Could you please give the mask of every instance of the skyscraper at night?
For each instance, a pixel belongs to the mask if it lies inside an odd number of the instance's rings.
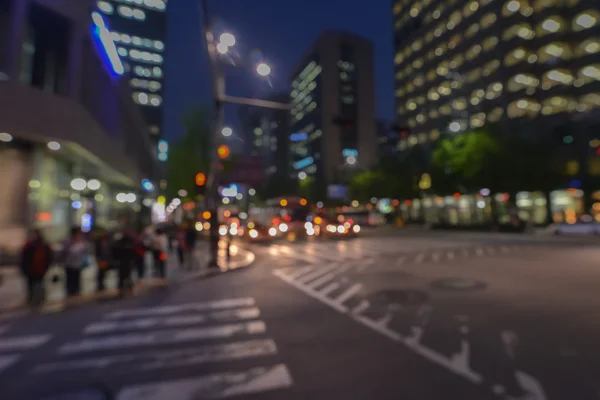
[[[290,155],[292,163],[291,170],[293,175],[302,179],[308,177],[314,180],[315,194],[319,197],[324,196],[327,185],[345,182],[345,178],[353,169],[372,166],[376,161],[377,148],[374,91],[374,64],[373,43],[363,38],[347,32],[325,31],[314,43],[299,63],[291,78],[290,92],[292,105],[291,116]],[[346,123],[338,123],[341,119]]]
[[[140,106],[145,121],[148,126],[150,136],[157,141],[161,135],[163,111],[163,95],[165,75],[164,61],[165,55],[165,43],[167,31],[167,0],[98,0],[97,4],[98,10],[106,15],[116,44],[119,55],[130,78],[130,85],[134,102]]]
[[[547,135],[560,126],[568,125],[570,130],[586,136],[598,128],[597,111],[600,107],[600,65],[597,58],[600,53],[600,6],[598,2],[578,0],[473,0],[467,1],[413,0],[395,0],[393,4],[395,51],[396,101],[398,122],[411,126],[411,132],[398,143],[401,150],[434,141],[443,133],[458,133],[493,123],[504,133],[523,131],[532,134],[539,131]]]

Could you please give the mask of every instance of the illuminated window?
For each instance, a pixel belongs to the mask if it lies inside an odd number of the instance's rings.
[[[505,57],[504,63],[506,66],[510,66],[515,65],[523,61],[527,58],[528,54],[528,53],[524,48],[520,47],[519,47],[508,53]]]
[[[475,68],[467,74],[467,78],[468,82],[472,83],[480,79],[482,73],[482,69],[480,68]]]
[[[503,108],[499,107],[497,107],[488,113],[488,121],[492,122],[496,122],[499,121],[502,117],[504,113],[504,112]]]
[[[493,74],[499,67],[501,64],[499,60],[493,60],[485,64],[482,71],[482,75],[485,76],[489,76]]]
[[[537,12],[544,10],[545,8],[549,8],[555,6],[556,6],[556,0],[534,0],[533,5],[533,9]]]
[[[429,136],[430,140],[434,141],[440,138],[440,134],[439,130],[435,129],[434,129],[430,132]]]
[[[589,65],[580,69],[578,74],[579,78],[584,83],[589,83],[595,81],[600,81],[600,64],[593,65]]]
[[[482,112],[481,112],[471,116],[470,121],[470,126],[473,128],[477,128],[481,127],[485,124],[486,118],[486,114]]]
[[[122,6],[122,5],[117,8],[119,14],[124,17],[129,18],[135,19],[140,21],[145,20],[146,16],[144,11],[138,8],[133,8],[126,6]]]
[[[429,111],[429,117],[433,119],[437,118],[439,117],[439,113],[438,110],[434,109],[433,109]]]
[[[454,69],[460,67],[464,62],[464,57],[462,54],[458,54],[450,61],[449,66],[450,68]]]
[[[520,73],[510,78],[508,85],[508,91],[514,92],[523,89],[532,88],[536,88],[539,84],[539,80],[534,76],[530,74],[524,74]]]
[[[420,69],[423,65],[423,59],[421,58],[419,58],[414,61],[413,60],[412,66],[416,69]]]
[[[540,62],[544,63],[549,61],[555,58],[567,59],[571,58],[572,54],[570,46],[566,43],[560,42],[555,42],[547,45],[541,48],[538,53],[538,58]]]
[[[438,92],[442,95],[446,96],[451,94],[452,90],[451,87],[451,83],[448,81],[444,81],[446,82],[442,82],[438,88]]]
[[[398,15],[402,10],[402,6],[400,2],[399,1],[394,5],[393,10],[394,15]]]
[[[547,72],[543,75],[542,80],[542,88],[547,90],[557,85],[569,85],[573,83],[574,78],[569,70],[563,70],[555,69]]]
[[[450,104],[446,104],[441,107],[440,108],[439,110],[442,115],[450,115],[452,112],[452,108]]]
[[[454,49],[460,42],[462,37],[461,38],[461,34],[455,34],[450,40],[448,44],[448,46],[450,49]]]
[[[489,37],[483,41],[483,46],[482,46],[485,51],[489,51],[493,49],[497,45],[499,41],[497,37],[493,36],[494,37]]]
[[[461,12],[460,11],[456,11],[451,14],[448,22],[446,26],[448,30],[452,30],[453,29],[461,22],[462,18]]]
[[[425,80],[423,75],[419,75],[413,79],[413,82],[416,87],[419,87],[423,85],[425,81]]]
[[[600,12],[593,10],[589,10],[580,14],[574,18],[573,23],[573,31],[579,31],[591,28],[598,24],[600,17]]]
[[[455,99],[452,103],[452,107],[456,110],[461,111],[465,110],[467,107],[467,102],[465,98],[463,97],[462,97]]]
[[[422,123],[426,122],[427,118],[422,114],[418,114],[416,117],[416,121],[420,123]]]
[[[495,82],[488,85],[486,90],[485,93],[485,98],[488,100],[492,100],[496,98],[500,97],[503,91],[503,84],[500,82]]]
[[[436,77],[436,71],[434,69],[430,69],[427,74],[427,78],[429,81],[433,81]]]
[[[543,101],[541,110],[543,115],[551,115],[564,112],[570,112],[575,111],[576,107],[576,103],[572,100],[568,98],[560,96],[555,96],[550,98]]]
[[[425,35],[425,39],[427,42],[431,42],[432,41],[434,36],[433,32],[429,31],[431,32],[429,32]]]
[[[474,23],[468,28],[466,33],[466,37],[471,37],[475,35],[479,30],[479,25],[478,23]]]
[[[533,117],[537,115],[541,109],[541,105],[536,101],[532,99],[520,99],[509,104],[507,111],[508,118],[516,118],[530,116],[528,117]]]
[[[598,38],[592,38],[582,42],[579,47],[579,54],[595,54],[599,52],[600,52],[600,39]]]
[[[482,17],[481,22],[480,24],[482,28],[486,28],[490,26],[496,22],[497,18],[496,14],[490,12],[486,14]]]
[[[398,52],[395,57],[395,64],[400,64],[404,59],[403,55],[401,54],[403,53]]]
[[[580,111],[583,107],[583,111],[590,109],[599,108],[600,108],[600,94],[596,93],[591,93],[581,97],[579,101],[579,107]]]
[[[415,101],[416,101],[418,105],[419,104],[421,105],[425,104],[426,100],[424,96],[420,96],[418,97],[417,97]]]
[[[505,3],[505,4],[502,11],[503,15],[506,16],[511,15],[520,10],[522,6],[521,1],[517,0],[510,0]]]
[[[474,59],[480,54],[482,49],[481,45],[477,44],[477,45],[472,46],[467,52],[466,58],[469,60],[473,60]]]
[[[134,92],[132,95],[133,99],[136,104],[145,105],[147,105],[149,102],[149,98],[148,94],[141,92]]]
[[[537,31],[541,36],[549,34],[558,32],[564,29],[565,24],[563,19],[558,16],[551,16],[546,19],[538,26]]]
[[[465,6],[463,9],[463,13],[464,17],[468,17],[472,15],[474,12],[478,10],[479,6],[478,2],[476,1],[472,1],[465,5]]]
[[[97,6],[99,10],[107,14],[113,14],[114,12],[114,8],[111,4],[106,1],[97,1]]]
[[[535,33],[532,29],[530,25],[526,23],[517,24],[512,26],[505,30],[502,36],[503,40],[509,40],[516,37],[529,40],[535,38]]]
[[[421,49],[422,47],[422,41],[420,40],[418,40],[414,42],[413,43],[411,46],[412,50],[417,51]]]
[[[433,101],[437,101],[440,97],[440,96],[435,89],[436,88],[433,88],[429,90],[428,94],[428,98]]]

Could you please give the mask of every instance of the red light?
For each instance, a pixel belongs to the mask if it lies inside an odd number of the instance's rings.
[[[412,201],[410,200],[406,200],[405,203],[407,206],[411,206],[412,205]]]
[[[288,215],[286,215],[282,218],[287,222],[289,222],[291,219],[292,218]]]
[[[600,155],[600,147],[597,147],[595,153],[596,151],[596,155]]]
[[[461,197],[461,194],[458,192],[457,192],[453,194],[453,197],[457,199]]]
[[[199,186],[204,186],[206,183],[206,175],[203,173],[198,173],[195,178],[196,185]]]
[[[347,222],[351,224],[354,224],[354,221],[352,219],[348,219]]]
[[[281,222],[279,218],[274,218],[272,222],[273,222],[274,225],[279,225],[280,221]]]
[[[219,158],[224,159],[228,157],[230,153],[230,151],[229,147],[225,145],[222,145],[218,147],[217,151]]]

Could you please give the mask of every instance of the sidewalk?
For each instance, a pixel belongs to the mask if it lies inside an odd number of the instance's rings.
[[[64,269],[59,266],[51,267],[44,280],[45,301],[41,308],[45,311],[58,311],[68,306],[81,304],[96,300],[118,296],[118,273],[115,269],[107,272],[105,280],[105,292],[96,292],[96,286],[97,267],[94,260],[91,265],[83,270],[81,276],[81,295],[71,298],[67,298],[65,286],[65,276]],[[167,261],[167,271],[168,277],[171,282],[181,283],[216,275],[221,273],[246,267],[254,262],[255,256],[252,252],[242,249],[237,244],[232,244],[230,248],[230,260],[226,256],[226,243],[220,243],[218,262],[219,268],[208,269],[208,262],[209,255],[207,243],[201,243],[194,252],[192,264],[194,268],[189,270],[180,268],[176,252],[171,252]],[[0,267],[0,313],[17,309],[26,306],[26,296],[25,281],[17,267]],[[165,285],[164,279],[152,278],[154,270],[152,256],[146,253],[144,278],[139,281],[136,270],[132,273],[135,283],[134,293],[138,294],[151,288]]]

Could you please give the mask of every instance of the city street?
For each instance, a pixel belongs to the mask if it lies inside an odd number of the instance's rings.
[[[600,249],[592,244],[582,245],[572,240],[521,235],[442,232],[377,236],[373,234],[350,240],[279,242],[248,247],[257,256],[253,267],[208,279],[183,281],[133,298],[106,301],[52,314],[14,312],[0,315],[0,385],[3,399],[36,399],[68,389],[105,387],[119,399],[202,399],[206,398],[307,399],[597,399],[600,392],[600,351],[595,340],[600,332],[598,287]]]

